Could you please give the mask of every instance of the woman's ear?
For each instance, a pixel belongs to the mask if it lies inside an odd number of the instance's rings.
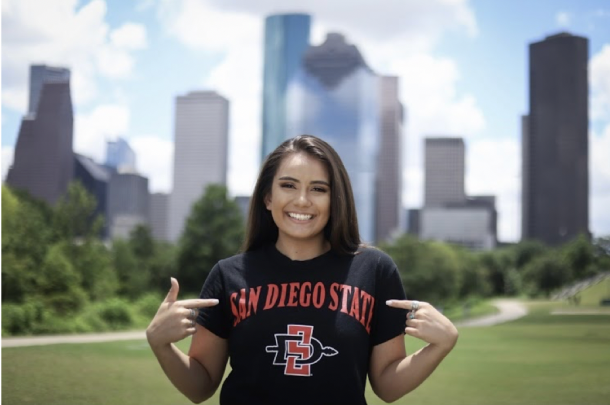
[[[271,198],[270,194],[267,194],[264,199],[265,207],[266,205],[267,210],[271,211]]]

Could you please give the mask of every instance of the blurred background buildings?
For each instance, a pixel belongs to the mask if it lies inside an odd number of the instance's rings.
[[[475,249],[492,249],[498,244],[496,196],[468,196],[465,189],[466,151],[464,139],[453,135],[425,138],[424,201],[422,209],[404,210],[402,200],[406,109],[399,97],[400,78],[371,70],[355,43],[351,44],[344,33],[329,33],[320,45],[309,44],[312,16],[305,14],[276,14],[265,19],[261,149],[250,151],[264,158],[284,140],[299,134],[314,134],[326,140],[338,151],[352,180],[361,234],[366,242],[379,243],[408,231],[424,239],[442,240]],[[22,120],[7,183],[51,204],[55,204],[73,179],[79,180],[98,200],[97,212],[105,216],[104,238],[126,237],[137,224],[149,225],[156,239],[177,242],[193,204],[209,183],[227,184],[230,100],[214,91],[193,91],[175,98],[173,173],[172,193],[149,193],[149,180],[137,172],[136,155],[125,138],[107,142],[106,161],[101,164],[86,156],[73,153],[73,118],[69,69],[33,64],[30,68],[29,108]],[[522,237],[556,245],[569,241],[581,233],[589,235],[588,110],[587,70],[588,39],[566,33],[560,33],[529,45],[530,96],[529,115],[522,117]],[[249,196],[236,196],[242,212],[247,215]]]

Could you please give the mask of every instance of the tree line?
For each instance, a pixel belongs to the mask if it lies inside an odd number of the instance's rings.
[[[2,335],[40,334],[86,332],[126,329],[146,326],[170,286],[170,276],[180,280],[181,294],[197,296],[207,275],[217,261],[237,253],[243,240],[245,221],[238,206],[224,186],[211,185],[202,191],[201,198],[194,204],[179,241],[175,244],[153,240],[149,227],[137,226],[127,238],[105,242],[99,237],[104,218],[94,216],[96,201],[79,182],[70,184],[65,196],[53,207],[21,191],[2,185]],[[422,241],[404,234],[395,241],[379,244],[396,262],[408,297],[447,307],[478,298],[522,295],[547,296],[559,287],[610,269],[610,238],[600,238],[593,241],[580,237],[560,248],[551,248],[538,242],[528,241],[486,252],[472,252],[456,246],[434,241]]]

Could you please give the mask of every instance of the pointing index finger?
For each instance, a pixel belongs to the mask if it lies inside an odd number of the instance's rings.
[[[409,300],[390,300],[386,301],[386,305],[387,305],[394,308],[398,308],[410,310],[413,309],[413,301]]]
[[[218,304],[220,300],[216,299],[187,299],[189,300],[184,300],[176,302],[176,304],[178,304],[186,308],[201,308],[214,306]]]

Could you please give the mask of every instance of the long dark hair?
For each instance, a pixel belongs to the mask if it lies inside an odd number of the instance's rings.
[[[331,199],[329,220],[324,229],[324,236],[330,243],[333,250],[339,253],[352,254],[356,251],[361,243],[358,226],[355,204],[350,180],[346,170],[338,154],[328,143],[317,137],[310,135],[300,135],[284,142],[268,155],[263,164],[251,199],[245,240],[241,250],[245,252],[255,250],[265,245],[276,242],[278,237],[278,228],[265,204],[265,199],[271,192],[273,180],[280,165],[287,155],[303,152],[321,161],[327,170],[330,180]]]

